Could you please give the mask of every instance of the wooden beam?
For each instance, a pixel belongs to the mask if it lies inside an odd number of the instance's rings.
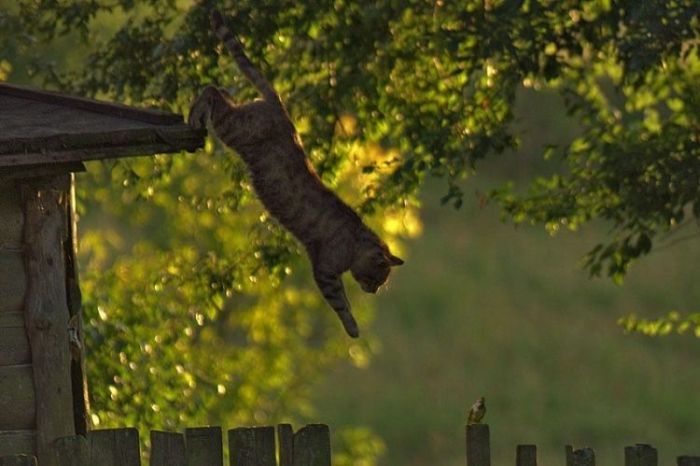
[[[67,189],[69,182],[68,175],[60,177],[27,181],[22,186],[22,196],[24,203],[24,248],[27,279],[27,291],[25,301],[25,321],[31,348],[36,404],[37,456],[41,466],[56,466],[52,448],[53,442],[58,438],[75,435],[70,368],[70,357],[67,327],[69,317],[67,305],[65,269],[62,243],[67,235],[66,204],[68,200]]]

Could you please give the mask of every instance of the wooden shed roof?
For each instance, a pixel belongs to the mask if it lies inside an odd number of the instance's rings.
[[[60,165],[73,172],[72,167],[81,167],[81,161],[194,150],[202,146],[205,132],[192,130],[179,115],[155,110],[135,108],[123,105],[33,89],[0,82],[0,171],[5,172],[16,167],[24,171],[32,166]]]

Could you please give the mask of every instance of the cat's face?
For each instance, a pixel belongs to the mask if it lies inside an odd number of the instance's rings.
[[[351,269],[351,273],[354,278],[360,285],[363,291],[370,293],[376,293],[379,288],[387,281],[391,267],[403,264],[403,260],[391,254],[386,245],[374,245],[361,251],[353,263]]]

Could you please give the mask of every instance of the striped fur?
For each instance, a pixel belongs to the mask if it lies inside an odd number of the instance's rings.
[[[234,58],[241,72],[259,90],[263,99],[237,106],[225,90],[210,86],[206,87],[190,109],[189,124],[196,128],[205,127],[208,121],[218,138],[239,153],[249,168],[255,190],[268,211],[303,244],[312,263],[314,278],[325,299],[338,315],[347,333],[356,338],[359,333],[340,275],[349,270],[365,292],[375,293],[387,280],[391,267],[402,264],[402,260],[392,255],[384,242],[366,226],[354,211],[322,183],[309,163],[301,145],[300,140],[278,94],[245,54],[240,43],[225,24],[222,15],[216,10],[212,14],[212,27]]]

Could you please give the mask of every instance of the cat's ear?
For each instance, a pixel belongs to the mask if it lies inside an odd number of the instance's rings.
[[[398,266],[403,265],[404,261],[398,257],[393,255],[389,253],[387,256],[390,266]]]

